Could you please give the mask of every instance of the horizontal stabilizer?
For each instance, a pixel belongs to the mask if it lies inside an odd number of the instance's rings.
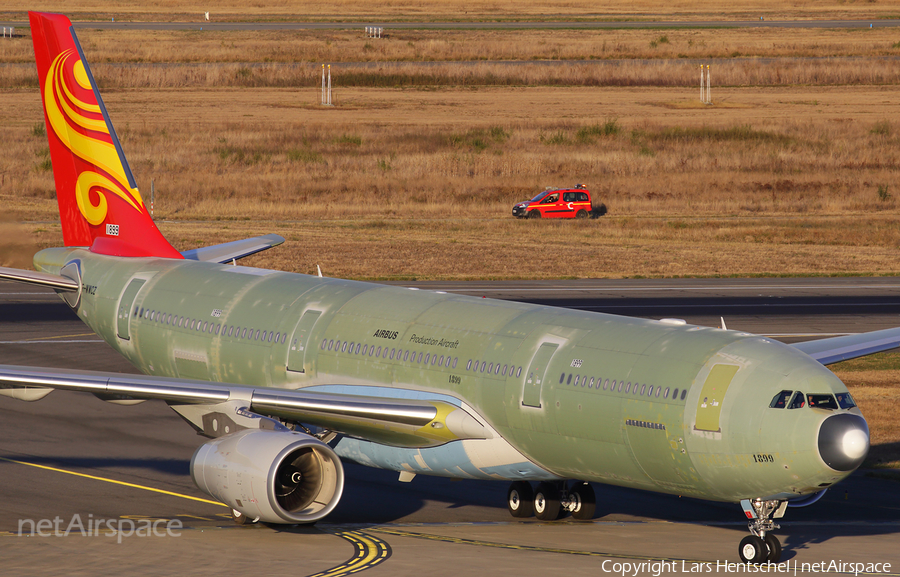
[[[822,364],[827,365],[900,347],[900,328],[893,328],[884,330],[796,343],[790,345],[807,354]]]
[[[46,273],[4,267],[0,267],[0,279],[8,280],[53,288],[58,291],[78,291],[79,287],[78,282],[62,276]]]
[[[103,399],[119,402],[137,400],[163,400],[172,405],[203,405],[212,409],[230,402],[237,402],[253,413],[311,425],[393,446],[412,447],[434,446],[461,439],[489,438],[490,433],[465,410],[440,400],[392,398],[250,387],[223,383],[139,375],[0,365],[0,389],[13,389],[6,395],[25,400],[34,400],[48,388],[89,392]]]
[[[184,259],[223,264],[255,254],[281,244],[286,240],[282,237],[275,234],[264,235],[264,236],[251,238],[185,251],[181,253]]]

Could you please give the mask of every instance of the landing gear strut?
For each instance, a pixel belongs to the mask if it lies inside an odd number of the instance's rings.
[[[773,522],[771,518],[782,518],[788,502],[775,500],[765,501],[761,499],[750,500],[746,499],[741,501],[741,505],[747,518],[750,519],[748,527],[751,534],[740,541],[739,554],[742,562],[747,563],[759,564],[767,562],[776,563],[780,561],[782,549],[780,542],[771,532],[781,527]]]
[[[513,517],[524,518],[534,515],[541,520],[548,521],[562,518],[566,513],[570,513],[575,520],[591,520],[596,512],[596,502],[594,490],[589,483],[577,481],[568,489],[565,482],[540,482],[535,490],[529,483],[522,481],[516,481],[511,484],[507,493],[507,503],[509,512]]]

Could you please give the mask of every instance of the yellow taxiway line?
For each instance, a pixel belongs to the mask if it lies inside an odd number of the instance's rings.
[[[340,577],[371,568],[387,560],[391,555],[391,547],[384,541],[361,531],[342,531],[333,534],[346,540],[353,544],[356,550],[354,556],[346,562],[325,571],[308,576],[310,577]]]

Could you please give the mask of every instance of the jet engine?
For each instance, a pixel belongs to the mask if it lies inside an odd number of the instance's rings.
[[[270,523],[293,524],[312,523],[328,515],[338,503],[342,494],[344,478],[342,465],[339,458],[328,445],[306,434],[291,432],[253,429],[240,431],[211,441],[198,448],[191,460],[191,477],[202,491],[252,519]]]

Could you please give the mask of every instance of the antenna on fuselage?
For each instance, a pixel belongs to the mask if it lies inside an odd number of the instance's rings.
[[[320,267],[317,263],[316,268],[317,266],[317,275],[319,278],[323,278],[322,272]]]

